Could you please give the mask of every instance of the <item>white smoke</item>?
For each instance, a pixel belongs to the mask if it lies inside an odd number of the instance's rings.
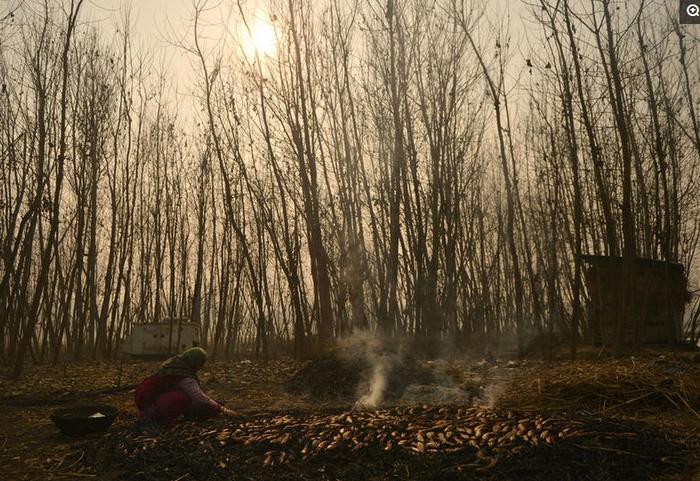
[[[406,385],[397,401],[401,404],[449,404],[470,405],[493,408],[507,389],[515,373],[516,364],[498,362],[490,356],[486,360],[466,366],[464,362],[441,359],[428,361],[424,364],[431,371],[431,380],[416,381],[412,384]],[[352,409],[361,410],[374,410],[380,408],[391,394],[396,396],[394,380],[390,379],[409,360],[405,357],[410,356],[407,342],[393,338],[387,339],[369,331],[359,331],[344,339],[339,346],[339,356],[348,360],[361,361],[368,366],[364,381],[358,386],[357,399]]]
[[[360,397],[360,398],[355,404],[355,409],[375,409],[380,406],[383,400],[387,382],[387,378],[389,367],[384,356],[380,356],[372,366],[371,376],[369,380],[369,391]]]
[[[486,385],[483,389],[481,396],[475,400],[475,405],[491,409],[494,408],[504,392],[507,386],[507,382],[493,382]]]
[[[362,359],[369,367],[366,381],[359,386],[358,399],[355,403],[354,409],[365,410],[375,409],[381,406],[384,400],[388,383],[388,378],[393,367],[401,363],[401,349],[398,345],[398,352],[388,348],[387,344],[395,344],[386,342],[381,336],[369,331],[356,331],[350,336],[344,339],[340,346],[340,356],[349,359]]]

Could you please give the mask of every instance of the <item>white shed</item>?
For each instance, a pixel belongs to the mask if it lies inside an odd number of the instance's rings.
[[[141,323],[133,324],[130,336],[126,339],[124,351],[134,357],[168,357],[200,344],[200,328],[198,324],[179,319],[167,319],[163,323]]]

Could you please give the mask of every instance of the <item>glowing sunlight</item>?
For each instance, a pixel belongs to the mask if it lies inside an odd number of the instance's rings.
[[[244,30],[242,38],[244,51],[247,57],[252,59],[256,52],[262,56],[274,56],[276,52],[276,35],[274,27],[270,24],[261,20],[254,20],[250,26],[250,32]]]

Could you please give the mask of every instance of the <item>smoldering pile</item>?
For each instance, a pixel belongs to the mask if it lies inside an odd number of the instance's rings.
[[[291,376],[284,384],[285,390],[293,394],[306,394],[315,398],[344,398],[354,396],[361,379],[361,375],[368,367],[367,361],[359,357],[352,359],[342,359],[333,351],[323,356],[310,362]]]
[[[435,404],[468,404],[474,394],[462,390],[445,372],[435,368],[435,363],[421,362],[403,347],[399,341],[377,338],[365,333],[360,333],[346,339],[336,348],[328,352],[324,356],[309,363],[297,372],[284,384],[288,392],[296,394],[304,394],[317,398],[348,398],[355,399],[355,409],[373,409],[385,405],[426,403]]]
[[[433,384],[436,380],[432,370],[422,366],[417,360],[409,356],[403,357],[401,362],[391,361],[395,353],[388,352],[381,355],[386,357],[386,362],[378,366],[362,355],[349,356],[337,351],[333,351],[320,358],[312,361],[295,373],[284,385],[287,391],[294,394],[304,394],[318,398],[356,398],[371,393],[373,385],[375,392],[381,391],[383,400],[398,400],[409,385],[415,384],[426,385]]]

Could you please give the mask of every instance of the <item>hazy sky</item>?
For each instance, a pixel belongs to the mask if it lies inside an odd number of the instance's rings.
[[[132,41],[137,48],[146,48],[149,52],[166,57],[168,62],[179,71],[190,66],[184,61],[185,54],[177,48],[173,48],[172,43],[184,38],[189,41],[192,36],[187,34],[192,21],[195,0],[85,0],[81,9],[80,21],[84,23],[97,23],[105,39],[112,37],[117,29],[123,22],[124,11],[131,11],[131,25]],[[217,24],[216,32],[221,32],[221,24],[234,11],[238,17],[235,0],[210,0],[207,5],[209,9],[204,17],[204,24]],[[35,10],[44,0],[0,0],[0,19],[20,5],[30,5]],[[264,3],[257,0],[244,0],[243,4],[251,18],[263,10],[258,6]],[[69,4],[71,0],[49,0],[50,4]],[[214,29],[209,29],[204,35],[215,35]]]
[[[113,29],[120,20],[123,11],[130,6],[132,14],[133,37],[139,45],[146,48],[163,49],[161,55],[165,56],[170,67],[179,72],[180,89],[185,88],[190,76],[185,72],[191,69],[185,54],[169,44],[179,36],[188,41],[192,38],[187,35],[194,9],[194,0],[85,0],[82,19],[100,21],[106,30]],[[485,0],[488,7],[487,16],[491,22],[497,22],[507,11],[510,15],[509,28],[514,45],[522,45],[523,33],[528,28],[521,18],[527,13],[527,8],[521,0]],[[208,4],[212,9],[206,18],[212,23],[221,24],[229,15],[233,15],[230,23],[234,23],[239,16],[236,6],[236,0],[209,0]],[[266,7],[270,2],[264,0],[242,0],[247,15],[268,17],[269,13]],[[322,5],[325,0],[307,0],[313,1],[318,5]],[[19,0],[10,0],[12,4]]]
[[[133,30],[139,40],[153,46],[167,46],[166,38],[171,38],[173,33],[185,31],[192,18],[194,0],[84,0],[81,18],[85,21],[97,21],[108,31],[119,22],[123,11],[127,8],[131,8]],[[528,9],[521,0],[483,0],[488,6],[488,18],[494,21],[506,11],[510,12],[511,18],[510,27],[514,36],[519,36],[523,29],[523,23],[520,18]],[[232,9],[237,18],[236,0],[209,0],[208,5],[217,10],[210,12],[210,21],[221,21]],[[252,15],[265,12],[268,2],[264,0],[242,0],[243,6]],[[23,3],[37,4],[40,0],[0,0],[0,19],[10,10]],[[326,0],[309,0],[321,6]],[[70,0],[61,0],[67,4]]]
[[[193,59],[182,49],[172,46],[179,41],[190,44],[193,37],[191,29],[195,0],[85,0],[81,12],[81,22],[98,23],[104,39],[114,38],[118,42],[115,32],[122,22],[125,10],[131,10],[131,38],[136,50],[149,52],[157,65],[165,66],[170,74],[169,86],[185,96],[193,92],[196,83],[191,63]],[[483,0],[487,6],[487,16],[489,23],[498,23],[507,11],[510,15],[509,23],[513,60],[519,56],[521,61],[513,61],[511,77],[513,84],[521,71],[527,43],[524,39],[529,24],[520,17],[527,15],[527,8],[523,0]],[[210,8],[202,23],[213,25],[204,31],[202,36],[220,39],[223,31],[221,27],[226,22],[235,33],[239,16],[236,0],[209,0],[207,4]],[[241,0],[250,22],[258,16],[268,21],[270,12],[266,11],[270,0]],[[31,5],[35,10],[43,4],[43,0],[0,0],[0,19],[20,4]],[[321,7],[327,0],[307,0]],[[48,0],[55,5],[62,1],[67,5],[71,0]]]

